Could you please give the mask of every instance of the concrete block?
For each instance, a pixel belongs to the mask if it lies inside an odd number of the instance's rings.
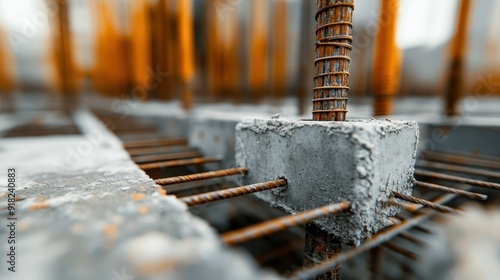
[[[296,121],[276,119],[255,119],[243,121],[236,126],[236,161],[239,166],[246,166],[249,170],[249,175],[242,179],[244,184],[248,184],[284,178],[288,179],[289,187],[285,190],[273,190],[256,194],[262,199],[291,213],[298,212],[342,201],[350,201],[353,207],[349,213],[331,216],[315,221],[318,225],[336,235],[344,242],[359,245],[361,241],[388,225],[387,216],[396,215],[398,208],[381,203],[381,199],[389,196],[393,190],[410,195],[419,133],[417,123],[412,121],[368,120],[352,120],[344,122],[326,122]]]

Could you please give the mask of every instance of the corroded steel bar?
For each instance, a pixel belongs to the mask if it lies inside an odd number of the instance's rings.
[[[482,169],[466,167],[458,165],[441,163],[430,161],[418,160],[417,165],[419,166],[447,171],[460,173],[464,173],[472,175],[482,176],[495,178],[500,179],[500,172],[491,171],[487,170],[482,170]]]
[[[341,253],[342,244],[338,237],[332,234],[311,222],[306,224],[306,240],[304,252],[305,254],[304,265],[311,265],[323,262]],[[316,279],[322,280],[340,280],[342,271],[340,265],[338,265]]]
[[[294,215],[289,215],[244,228],[224,233],[220,237],[228,244],[233,245],[249,241],[287,229],[291,227],[303,224],[326,215],[334,214],[346,211],[350,208],[350,202],[342,202],[339,203],[321,207]]]
[[[451,49],[451,59],[446,96],[446,106],[445,111],[446,115],[451,116],[459,115],[458,108],[462,93],[465,87],[463,83],[464,77],[464,69],[467,38],[467,30],[472,12],[471,5],[472,0],[462,0],[460,3],[460,7],[455,35],[452,42]]]
[[[159,147],[141,148],[136,148],[127,150],[131,157],[132,156],[140,156],[152,154],[168,153],[175,152],[184,152],[196,150],[196,148],[192,148],[187,146],[188,145],[180,145],[178,146]]]
[[[400,224],[392,226],[372,236],[372,238],[366,241],[359,247],[352,249],[334,257],[327,261],[311,267],[306,267],[292,274],[289,279],[311,279],[330,270],[339,264],[355,257],[360,254],[368,251],[391,239],[399,234],[408,230],[416,226],[425,220],[433,216],[436,212],[431,212],[427,213],[418,213],[410,219],[405,220]],[[443,204],[450,201],[457,196],[453,194],[445,194],[432,201],[434,204]]]
[[[444,213],[457,213],[457,210],[454,209],[447,206],[437,204],[427,200],[416,197],[410,195],[406,195],[398,192],[392,191],[393,195],[398,198],[407,201],[417,204],[421,204],[422,205]]]
[[[157,169],[165,167],[177,167],[191,165],[196,165],[208,163],[219,162],[221,161],[221,158],[213,157],[207,158],[203,158],[199,157],[199,158],[186,159],[180,160],[175,160],[158,162],[152,163],[140,164],[138,165],[140,169],[145,170]]]
[[[500,184],[496,183],[479,180],[478,180],[451,175],[434,172],[430,171],[420,170],[415,170],[414,174],[418,176],[423,176],[431,178],[449,181],[467,184],[481,187],[485,188],[489,188],[493,189],[500,190]]]
[[[185,145],[188,143],[187,139],[180,138],[178,139],[159,139],[145,140],[141,140],[125,141],[123,145],[126,149],[142,147],[160,146],[175,145]]]
[[[388,243],[383,243],[382,246],[400,254],[413,260],[417,260],[419,259],[419,255],[407,249],[401,247],[393,243],[387,242]]]
[[[398,235],[398,236],[420,246],[425,245],[425,242],[418,238],[414,236],[407,232],[404,232]]]
[[[216,178],[224,177],[233,175],[242,174],[246,174],[248,171],[248,169],[244,167],[240,167],[238,168],[234,168],[222,170],[194,174],[183,176],[164,178],[155,180],[156,183],[163,186],[181,183]]]
[[[189,206],[191,206],[208,203],[230,198],[263,191],[287,186],[286,180],[282,179],[278,180],[272,181],[239,187],[216,191],[181,198],[179,199]]]
[[[432,190],[440,191],[455,194],[472,199],[481,200],[485,200],[489,197],[487,195],[461,190],[459,189],[451,188],[435,184],[424,182],[417,181],[414,185]]]
[[[190,151],[188,152],[172,153],[168,154],[152,155],[133,157],[133,159],[137,164],[152,163],[150,162],[160,161],[177,160],[191,158],[201,157],[202,153],[199,151]]]
[[[445,162],[462,165],[467,165],[495,169],[500,169],[500,162],[493,161],[489,160],[473,158],[462,156],[435,152],[431,154],[424,154],[422,155],[424,158],[436,161]]]
[[[373,107],[375,116],[383,116],[390,115],[392,111],[393,98],[396,94],[399,87],[401,67],[401,52],[397,45],[396,40],[397,26],[399,10],[399,0],[380,0],[381,5],[376,38],[372,76],[373,89],[375,94]]]
[[[317,0],[317,9],[316,18],[317,22],[316,35],[315,67],[313,107],[313,120],[318,121],[345,121],[347,112],[347,102],[349,86],[348,82],[349,76],[350,53],[352,49],[352,16],[354,8],[354,0]]]

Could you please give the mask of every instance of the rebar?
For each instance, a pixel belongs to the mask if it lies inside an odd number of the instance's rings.
[[[133,157],[133,159],[137,164],[141,164],[148,163],[156,161],[181,160],[179,159],[194,158],[201,157],[202,153],[201,152],[196,150],[196,151],[185,152],[175,153],[166,154],[154,155],[150,155]]]
[[[177,145],[187,145],[188,143],[187,139],[180,138],[178,139],[159,139],[141,140],[125,141],[123,145],[125,149],[128,149],[142,147],[160,146]]]
[[[495,169],[500,169],[500,164],[499,162],[483,159],[472,158],[458,155],[447,154],[445,153],[436,152],[429,154],[423,154],[422,156],[426,159],[442,162],[453,163],[451,164],[467,165],[486,168]]]
[[[163,186],[182,183],[196,181],[223,177],[241,174],[242,175],[248,173],[248,169],[244,167],[240,167],[238,168],[234,168],[222,170],[194,174],[183,176],[172,177],[168,178],[164,178],[155,180],[156,183]]]
[[[350,53],[352,49],[352,16],[354,8],[354,0],[317,0],[317,12],[315,17],[317,22],[316,35],[315,67],[313,107],[313,120],[318,121],[345,121],[347,112],[347,102],[349,87],[348,81],[349,75]]]
[[[487,170],[482,170],[482,169],[466,167],[458,165],[442,163],[435,162],[431,161],[420,160],[417,162],[417,166],[447,171],[452,172],[460,173],[464,173],[472,175],[488,177],[500,179],[500,172],[491,171]]]
[[[198,165],[208,163],[220,162],[222,158],[218,157],[209,157],[207,158],[200,157],[196,158],[180,160],[174,160],[151,163],[141,164],[138,165],[140,169],[145,170],[158,169],[166,167],[177,167],[191,165]]]
[[[422,182],[418,181],[413,184],[416,186],[426,188],[432,190],[439,191],[456,194],[460,196],[466,197],[472,199],[481,200],[485,200],[489,197],[487,195],[481,194],[476,193],[462,190],[443,186],[435,184],[424,182]]]
[[[427,213],[418,213],[414,216],[404,221],[400,224],[392,226],[372,236],[372,238],[364,242],[361,246],[342,253],[342,254],[335,256],[329,260],[320,264],[315,265],[311,267],[306,267],[293,273],[289,279],[311,279],[330,270],[339,264],[355,257],[360,254],[368,251],[391,239],[399,234],[408,230],[418,225],[423,221],[433,216],[436,212],[429,212]],[[445,194],[432,201],[434,204],[443,204],[455,198],[457,196],[453,194]]]
[[[393,243],[389,242],[385,243],[384,243],[380,246],[382,246],[400,254],[413,260],[417,260],[419,259],[419,255],[407,249],[401,247]]]
[[[136,148],[127,150],[130,156],[141,156],[155,154],[169,153],[176,152],[186,152],[196,150],[196,148],[194,148],[184,145],[180,145],[178,146],[161,147],[141,148]]]
[[[338,237],[331,233],[323,229],[312,222],[306,223],[306,239],[304,252],[305,254],[304,265],[311,265],[323,262],[341,253],[342,244]],[[322,275],[316,278],[318,280],[340,280],[342,270],[340,264]]]
[[[447,206],[437,204],[430,201],[413,196],[404,194],[398,192],[392,191],[393,195],[398,198],[403,200],[417,204],[421,204],[422,205],[433,209],[443,213],[457,213],[457,210],[454,209]]]
[[[180,198],[180,200],[190,206],[198,205],[217,201],[239,196],[241,196],[257,192],[274,189],[281,187],[287,187],[287,182],[283,179],[271,181],[239,187],[216,191],[190,196]]]
[[[223,241],[230,245],[234,245],[252,240],[278,232],[282,231],[294,226],[301,225],[313,220],[327,215],[339,213],[346,211],[350,208],[350,202],[341,202],[339,203],[325,206],[293,215],[289,215],[254,225],[222,234],[221,237]]]
[[[456,176],[445,174],[430,171],[420,170],[415,170],[414,174],[418,176],[423,176],[436,179],[455,182],[472,185],[487,188],[493,189],[500,190],[500,184],[496,183],[479,180],[478,180]]]
[[[398,236],[411,242],[417,245],[421,246],[425,245],[425,242],[418,238],[412,235],[407,232],[404,232],[398,235]]]

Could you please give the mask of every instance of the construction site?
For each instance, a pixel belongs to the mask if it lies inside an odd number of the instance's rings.
[[[500,280],[500,1],[477,0],[0,0],[0,279],[75,280],[310,279]]]

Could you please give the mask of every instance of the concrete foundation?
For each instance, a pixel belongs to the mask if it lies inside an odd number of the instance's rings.
[[[412,121],[370,120],[354,120],[343,122],[325,122],[295,121],[275,119],[254,119],[244,121],[238,124],[236,130],[236,161],[238,165],[247,167],[250,171],[241,183],[248,184],[286,178],[289,185],[286,190],[275,190],[259,193],[257,196],[291,213],[298,212],[342,201],[349,201],[352,205],[350,212],[317,220],[316,224],[337,236],[344,242],[358,245],[373,233],[389,225],[388,216],[396,215],[398,208],[384,204],[380,201],[390,196],[392,190],[409,194],[411,189],[419,133],[417,123]]]

